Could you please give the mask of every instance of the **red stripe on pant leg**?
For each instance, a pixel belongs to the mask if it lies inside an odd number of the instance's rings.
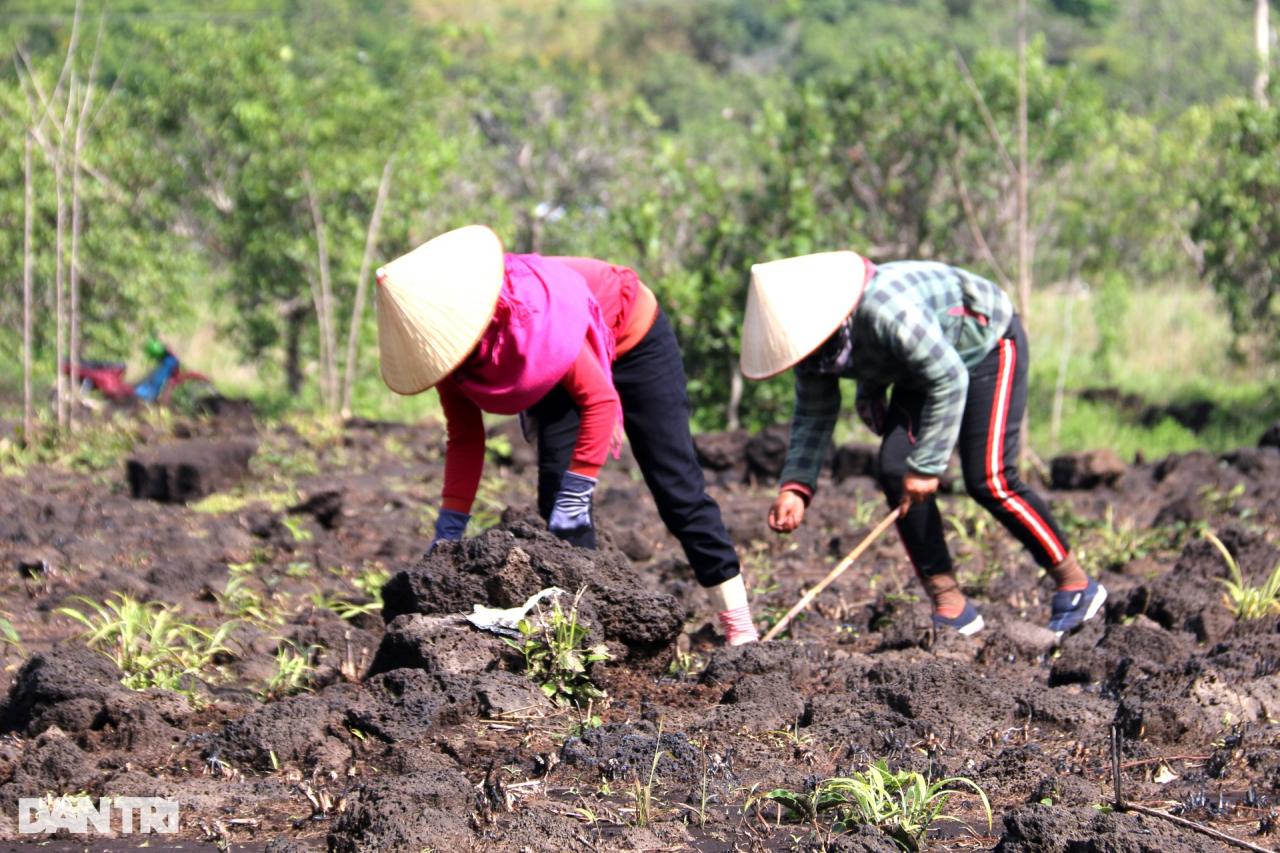
[[[1012,340],[1002,339],[999,344],[999,361],[996,382],[996,391],[990,420],[986,459],[988,488],[993,496],[1010,514],[1021,522],[1041,545],[1055,564],[1066,558],[1066,551],[1050,527],[1024,499],[1009,492],[1004,472],[1005,464],[1005,437],[1007,430],[1008,412],[1017,360],[1016,349]]]

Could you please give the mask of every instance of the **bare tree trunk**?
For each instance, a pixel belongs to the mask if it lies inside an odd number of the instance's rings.
[[[317,249],[318,285],[313,281],[313,298],[315,302],[320,336],[320,347],[324,404],[326,411],[330,414],[336,414],[338,409],[338,391],[336,357],[336,338],[334,334],[330,265],[325,224],[319,201],[310,173],[307,169],[303,174],[314,226]]]
[[[81,332],[79,248],[82,228],[80,181],[82,163],[89,130],[89,119],[94,98],[94,81],[96,77],[104,28],[100,21],[97,39],[78,115],[76,119],[71,165],[72,173],[71,188],[72,196],[71,219],[70,280],[70,340],[69,355],[71,363],[71,421],[74,426],[74,417],[80,406],[80,378]],[[75,77],[73,72],[71,92],[75,93]]]
[[[384,166],[366,238],[350,322],[343,376],[341,411],[343,417],[350,417],[352,392],[355,376],[359,335],[367,292],[369,270],[377,243],[383,211],[390,191],[394,160],[394,155],[389,157]]]
[[[1254,30],[1255,34],[1255,47],[1257,55],[1257,72],[1254,80],[1253,93],[1256,100],[1263,108],[1268,105],[1267,91],[1270,79],[1270,25],[1269,0],[1255,0]]]
[[[24,221],[23,244],[23,379],[24,411],[23,415],[24,443],[29,445],[33,439],[35,427],[32,393],[33,282],[33,168],[32,135],[28,130],[24,135]]]
[[[743,378],[737,357],[731,357],[729,366],[730,372],[730,391],[727,414],[727,430],[737,430],[740,426],[740,409],[743,390]]]
[[[81,227],[80,184],[80,170],[79,165],[83,148],[83,112],[77,122],[72,148],[71,167],[71,224],[69,278],[70,297],[69,312],[69,333],[70,387],[69,426],[74,427],[75,414],[80,402],[79,384],[80,328],[79,283],[79,243]],[[76,91],[76,81],[73,75],[70,91],[73,99]]]
[[[1027,47],[1027,0],[1019,0],[1018,15],[1018,76],[1017,153],[1018,159],[1016,187],[1017,203],[1018,307],[1024,327],[1030,332],[1030,321],[1029,314],[1032,285],[1031,277],[1032,253],[1029,222]],[[1029,407],[1024,412],[1021,425],[1020,462],[1027,460],[1030,455]]]
[[[1018,100],[1017,133],[1018,162],[1017,173],[1017,235],[1018,257],[1018,309],[1025,327],[1029,325],[1029,313],[1031,290],[1031,253],[1029,219],[1028,158],[1027,55],[1027,0],[1019,0],[1018,19]]]
[[[1050,439],[1051,453],[1058,453],[1061,427],[1064,410],[1067,377],[1074,333],[1073,317],[1076,294],[1075,282],[1073,281],[1068,291],[1063,320],[1063,339],[1051,412]]]
[[[64,166],[66,153],[65,133],[51,154],[54,169],[56,214],[55,221],[55,327],[56,341],[55,348],[57,369],[56,376],[56,401],[58,430],[64,430],[68,427],[69,413],[66,377],[62,367],[66,359],[67,328],[68,327],[65,260],[65,238],[67,214],[64,188],[65,180]]]
[[[302,384],[301,353],[301,336],[305,311],[300,305],[289,310],[285,315],[286,329],[285,356],[285,369],[286,387],[291,396],[296,397],[301,392]]]

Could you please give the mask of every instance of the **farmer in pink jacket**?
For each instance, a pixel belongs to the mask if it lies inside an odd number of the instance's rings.
[[[507,415],[523,414],[534,422],[539,456],[538,505],[553,534],[579,547],[594,548],[593,495],[600,470],[611,450],[616,454],[624,430],[665,525],[680,542],[700,584],[710,592],[729,644],[737,645],[757,640],[738,560],[714,500],[708,495],[689,431],[689,403],[680,353],[673,332],[654,295],[631,270],[592,259],[504,253],[499,237],[483,226],[467,226],[440,236],[378,270],[378,318],[382,377],[394,392],[411,395],[436,387],[448,421],[445,478],[434,541],[461,539],[483,470],[485,442],[482,412]]]

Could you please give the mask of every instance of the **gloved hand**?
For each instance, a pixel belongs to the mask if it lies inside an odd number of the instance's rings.
[[[434,537],[431,543],[432,550],[438,541],[457,541],[461,539],[470,518],[469,514],[443,508],[439,511],[436,523]]]
[[[873,396],[857,396],[855,403],[855,409],[858,416],[873,434],[879,436],[883,435],[886,415],[886,403],[883,393]]]
[[[591,515],[593,491],[597,483],[596,479],[568,471],[563,476],[548,522],[548,527],[556,536],[576,546],[592,549],[596,548],[596,537]]]

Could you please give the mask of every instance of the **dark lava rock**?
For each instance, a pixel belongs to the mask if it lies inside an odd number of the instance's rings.
[[[901,853],[902,847],[893,841],[883,832],[877,828],[865,825],[857,825],[830,839],[812,839],[796,849],[808,853]]]
[[[455,769],[441,767],[421,770],[392,778],[375,779],[362,785],[344,812],[339,815],[328,837],[328,848],[335,853],[364,853],[368,851],[404,851],[415,853],[422,850],[467,849],[472,839],[466,815],[474,805],[473,789],[466,777]]]
[[[739,429],[725,432],[712,432],[695,435],[693,439],[695,454],[700,466],[711,471],[720,472],[743,468],[745,463],[745,451],[749,436],[746,430]]]
[[[488,718],[516,718],[521,719],[540,718],[554,712],[556,707],[539,688],[526,677],[509,672],[500,671],[478,675],[475,680],[474,689],[479,708],[479,713]]]
[[[605,639],[622,644],[632,658],[652,657],[670,649],[681,630],[688,611],[685,605],[667,594],[645,590],[637,582],[635,573],[622,553],[584,550],[568,545],[541,528],[517,519],[470,539],[437,547],[420,564],[395,574],[383,590],[384,617],[388,622],[403,614],[441,615],[471,612],[474,603],[506,608],[520,605],[543,588],[555,586],[572,593],[587,586],[582,602],[589,622],[599,626]]]
[[[60,729],[53,726],[41,734],[25,751],[19,763],[13,770],[11,780],[0,788],[0,796],[9,801],[22,797],[40,797],[52,792],[73,792],[87,789],[89,781],[95,777],[95,769],[89,757]]]
[[[429,616],[414,613],[398,616],[389,624],[369,669],[369,676],[404,668],[424,669],[433,673],[477,673],[494,668],[509,649],[498,636],[475,628],[461,615]]]
[[[250,459],[256,450],[256,441],[246,439],[230,441],[195,440],[143,450],[126,461],[126,477],[132,497],[167,502],[184,502],[200,498],[235,485],[248,474]]]
[[[456,725],[479,711],[474,678],[466,675],[433,675],[418,669],[398,669],[371,678],[346,710],[344,725],[393,743],[421,739],[429,736],[439,726]]]
[[[790,426],[781,424],[775,424],[767,427],[750,438],[746,443],[744,452],[746,460],[746,477],[748,482],[770,485],[776,484],[784,466],[789,443]]]
[[[1090,489],[1113,486],[1126,471],[1126,465],[1112,449],[1099,449],[1057,456],[1051,462],[1051,487],[1055,489]]]
[[[1045,800],[1050,800],[1052,805],[1061,807],[1092,806],[1106,801],[1102,789],[1098,784],[1077,775],[1051,775],[1043,778],[1028,799],[1029,803],[1041,803]]]
[[[303,765],[310,763],[324,751],[327,741],[343,730],[342,704],[336,692],[327,690],[322,694],[294,696],[268,703],[239,719],[227,723],[206,758],[218,757],[263,771],[273,770],[278,763],[287,762]]]
[[[701,681],[706,684],[728,686],[742,676],[781,672],[793,678],[803,678],[810,672],[813,666],[811,655],[821,652],[808,645],[783,641],[766,643],[755,643],[734,647],[724,646],[714,651],[701,677]]]
[[[1222,849],[1210,840],[1179,829],[1163,821],[1135,814],[1104,813],[1092,807],[1058,808],[1035,804],[1017,808],[1003,816],[1004,831],[995,853],[1213,853]]]
[[[125,696],[129,693],[120,683],[121,673],[108,659],[78,643],[64,643],[30,657],[15,678],[5,705],[2,730],[34,735],[54,724],[66,732],[80,732],[93,727],[108,700]]]
[[[877,477],[879,450],[877,446],[869,444],[850,443],[841,446],[835,451],[831,467],[833,480],[838,484],[852,477]]]
[[[953,725],[958,733],[963,732],[976,740],[992,729],[1009,724],[1015,718],[1018,707],[1016,699],[1009,691],[973,669],[969,662],[935,659],[904,667],[899,663],[888,661],[878,664],[866,674],[876,696],[888,707],[908,718],[923,723],[936,731],[948,731]]]
[[[1259,447],[1268,447],[1280,449],[1280,421],[1272,425],[1264,432],[1259,441]]]
[[[341,522],[343,505],[343,497],[341,492],[336,490],[323,490],[311,495],[305,500],[287,509],[290,514],[302,514],[311,515],[325,530],[332,530],[337,528]]]
[[[643,778],[650,772],[655,753],[660,752],[657,774],[667,780],[696,781],[700,776],[705,760],[704,753],[681,732],[663,732],[659,738],[656,726],[648,722],[634,723],[611,723],[591,730],[580,736],[567,739],[560,754],[567,765],[596,768],[608,779]]]
[[[1187,493],[1169,501],[1160,508],[1152,522],[1152,527],[1159,527],[1180,524],[1188,525],[1207,520],[1208,514],[1203,500],[1198,493]]]

